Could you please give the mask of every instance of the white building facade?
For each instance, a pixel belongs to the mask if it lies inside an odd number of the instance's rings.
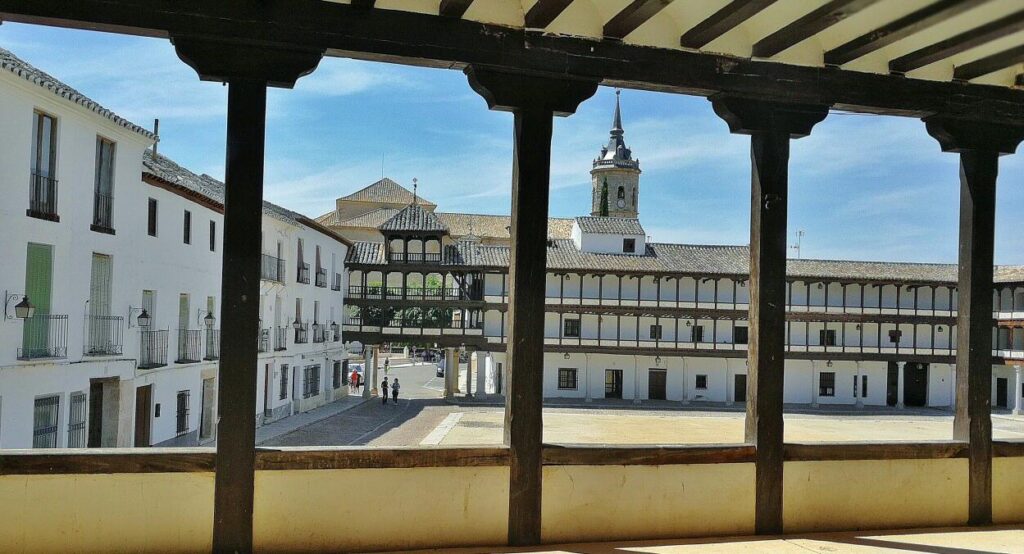
[[[0,206],[2,226],[0,288],[4,291],[5,311],[0,326],[0,448],[111,447],[200,444],[216,438],[216,379],[220,342],[221,241],[223,185],[209,177],[195,175],[150,150],[157,136],[121,118],[5,50],[0,50],[0,175],[7,201]],[[265,292],[292,312],[297,297],[310,304],[310,315],[299,319],[318,326],[307,342],[289,341],[260,353],[259,373],[297,366],[320,388],[298,389],[303,402],[281,408],[278,373],[272,374],[275,400],[255,413],[257,424],[317,406],[343,396],[344,387],[333,387],[331,370],[344,358],[340,332],[328,318],[342,309],[341,276],[347,245],[330,232],[292,212],[267,203],[264,212],[264,229],[295,241],[301,239],[333,261],[335,286],[286,282],[263,286]],[[294,393],[289,387],[285,400],[290,403]]]

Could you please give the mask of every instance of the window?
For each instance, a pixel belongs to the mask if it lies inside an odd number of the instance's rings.
[[[568,319],[564,321],[564,330],[563,335],[566,337],[572,337],[576,338],[580,337],[580,319]]]
[[[861,382],[861,389],[859,397],[864,399],[867,395],[867,385],[868,377],[869,376],[865,375],[860,376]],[[858,383],[858,377],[854,375],[854,397],[858,397],[857,387]]]
[[[836,330],[819,330],[819,345],[824,346],[836,346]]]
[[[703,326],[699,325],[694,325],[692,328],[692,342],[696,343],[700,342],[704,342],[704,330]]]
[[[656,340],[662,340],[662,325],[658,324],[651,324],[650,327],[650,338]]]
[[[835,372],[823,372],[819,374],[819,396],[826,397],[835,397]]]
[[[112,231],[112,213],[115,143],[97,136],[96,149],[94,204],[94,212],[92,229],[103,232]]]
[[[183,240],[184,244],[191,244],[191,212],[187,210],[184,211],[183,226]]]
[[[307,366],[304,370],[304,383],[303,398],[308,398],[316,396],[320,393],[320,365],[314,365],[312,366]]]
[[[708,379],[707,375],[696,375],[695,386],[696,390],[706,390],[708,387]]]
[[[176,431],[177,435],[181,435],[185,434],[189,431],[188,420],[190,391],[185,390],[177,392],[176,413]]]
[[[576,390],[578,387],[578,376],[577,369],[573,368],[560,368],[558,371],[558,390]]]
[[[902,331],[898,330],[891,330],[888,332],[889,340],[890,342],[895,344],[900,342],[902,335]]]
[[[748,327],[744,326],[737,326],[734,330],[734,344],[748,344],[749,336],[749,332]]]
[[[57,438],[60,396],[54,395],[41,398],[36,398],[34,402],[33,448],[54,448],[58,447]]]
[[[336,360],[333,364],[333,374],[332,385],[334,390],[340,389],[342,383],[342,379],[341,362]]]
[[[625,192],[624,187],[620,186],[619,186],[617,190],[617,199],[625,199]]]
[[[86,441],[86,394],[82,392],[75,392],[70,395],[70,403],[67,446],[69,448],[83,448],[87,446]]]
[[[636,249],[635,239],[631,238],[624,238],[623,241],[623,253],[634,253]]]
[[[288,395],[289,371],[289,367],[286,363],[281,366],[279,399],[283,400],[287,399]]]
[[[157,236],[157,200],[149,197],[148,202],[148,235],[155,237]]]
[[[209,248],[211,252],[216,251],[216,222],[211,220],[209,223]]]
[[[31,160],[30,191],[30,203],[27,212],[29,216],[59,221],[57,214],[56,143],[57,123],[55,117],[39,112],[34,112]]]

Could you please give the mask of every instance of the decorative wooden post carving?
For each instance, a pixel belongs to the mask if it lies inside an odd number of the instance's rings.
[[[790,139],[808,135],[813,127],[828,114],[828,106],[778,104],[751,99],[717,95],[711,98],[715,112],[727,122],[731,132],[751,135],[751,154],[752,170],[749,310],[748,379],[745,431],[745,441],[756,445],[755,532],[759,534],[777,534],[782,532],[783,472],[783,380],[784,376],[788,177]]]
[[[541,541],[542,433],[543,360],[547,234],[552,116],[573,114],[578,105],[596,92],[597,82],[563,80],[501,72],[470,66],[466,70],[470,86],[486,100],[490,109],[510,111],[514,114],[515,134],[512,189],[509,324],[507,351],[508,384],[506,398],[504,440],[510,449],[510,477],[508,539],[509,545],[534,545]]]
[[[257,341],[259,330],[259,298],[261,239],[257,230],[261,228],[267,86],[291,87],[298,78],[314,70],[322,56],[320,51],[285,50],[175,36],[173,41],[179,57],[196,70],[202,80],[221,81],[228,83],[227,139],[226,149],[221,320],[223,330],[218,380],[218,415],[213,542],[214,552],[251,552],[255,454],[255,417],[257,402]]]
[[[1024,136],[1024,128],[980,123],[939,116],[925,118],[927,132],[938,140],[943,151],[960,153],[960,198],[959,253],[954,439],[968,441],[969,473],[969,525],[983,525],[992,523],[992,445],[991,404],[993,300],[994,225],[998,156],[1013,153]]]

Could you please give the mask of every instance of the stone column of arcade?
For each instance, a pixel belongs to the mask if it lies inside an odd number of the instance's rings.
[[[455,391],[454,379],[457,379],[457,359],[453,348],[445,348],[445,355],[444,374],[445,382],[444,395],[447,400],[453,399]]]

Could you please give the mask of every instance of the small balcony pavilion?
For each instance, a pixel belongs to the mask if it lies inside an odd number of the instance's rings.
[[[1024,12],[1012,3],[880,0],[690,2],[666,0],[181,0],[166,3],[148,0],[0,0],[0,19],[166,38],[202,79],[228,84],[224,233],[220,362],[218,446],[215,450],[0,452],[0,494],[6,509],[0,528],[4,550],[336,551],[799,532],[804,531],[1024,522],[1024,443],[992,441],[990,411],[994,218],[998,157],[1014,152],[1024,133],[1021,26]],[[260,228],[267,87],[291,87],[326,55],[461,70],[490,108],[514,113],[507,397],[504,445],[486,448],[358,449],[256,449],[254,422],[259,336]],[[744,444],[700,447],[585,447],[542,443],[541,368],[552,117],[571,115],[601,84],[707,97],[731,132],[750,135],[751,185],[749,385]],[[959,302],[955,425],[951,440],[931,443],[795,444],[783,441],[784,296],[790,140],[808,135],[833,109],[923,119],[922,129],[960,159]],[[375,502],[383,482],[412,496],[395,505]],[[402,526],[401,533],[377,532],[377,505]]]

